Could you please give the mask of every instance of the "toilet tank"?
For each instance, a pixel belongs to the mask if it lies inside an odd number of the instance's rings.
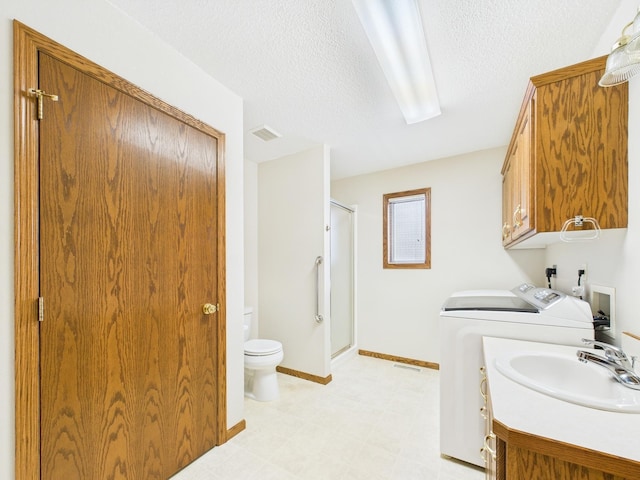
[[[244,310],[243,330],[244,334],[244,339],[245,341],[249,340],[250,335],[251,331],[251,324],[253,311],[252,307],[251,307],[246,306]]]

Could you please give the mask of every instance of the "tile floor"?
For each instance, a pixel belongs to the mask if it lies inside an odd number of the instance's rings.
[[[333,368],[333,381],[324,386],[279,373],[280,400],[262,403],[245,398],[245,416],[247,428],[227,443],[214,449],[174,476],[172,480],[410,480],[484,480],[484,470],[454,460],[441,457],[439,453],[439,373],[433,370],[406,366],[374,358],[353,355]]]

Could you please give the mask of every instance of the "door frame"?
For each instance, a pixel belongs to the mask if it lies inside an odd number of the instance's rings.
[[[21,23],[14,19],[14,256],[14,278],[15,300],[14,324],[15,334],[15,480],[31,480],[40,478],[40,371],[39,356],[40,346],[38,312],[39,282],[39,140],[36,101],[28,92],[38,86],[38,53],[43,52],[150,106],[218,139],[217,166],[217,208],[218,256],[217,275],[220,308],[217,323],[217,405],[216,446],[224,443],[228,438],[226,414],[226,308],[225,179],[224,172],[225,135],[194,117],[164,102],[122,78]]]

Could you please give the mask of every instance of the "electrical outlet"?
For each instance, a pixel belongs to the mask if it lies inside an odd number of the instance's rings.
[[[556,277],[557,271],[557,267],[558,266],[554,265],[551,267],[547,267],[545,270],[545,276],[547,280],[547,285],[550,290],[552,287],[551,281],[551,277]]]
[[[584,284],[584,280],[585,282],[587,279],[588,270],[587,269],[587,263],[582,263],[584,264],[579,265],[578,269],[583,271],[582,278],[583,282],[581,282],[581,284]]]

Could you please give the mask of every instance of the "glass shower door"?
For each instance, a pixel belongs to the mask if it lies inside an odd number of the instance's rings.
[[[346,351],[354,345],[354,243],[353,210],[331,200],[330,217],[331,228],[330,233],[330,276],[331,286],[330,290],[331,326],[331,354],[333,358]]]

